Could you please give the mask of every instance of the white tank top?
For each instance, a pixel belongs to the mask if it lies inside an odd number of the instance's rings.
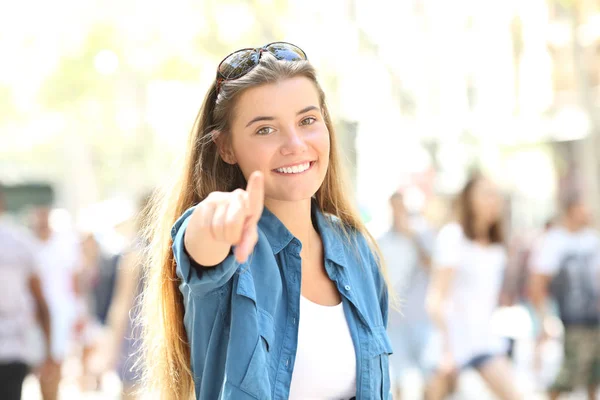
[[[291,383],[289,400],[346,400],[355,396],[356,390],[356,362],[355,351],[349,328],[345,317],[342,303],[335,306],[325,306],[314,303],[301,296],[298,335],[298,343]]]

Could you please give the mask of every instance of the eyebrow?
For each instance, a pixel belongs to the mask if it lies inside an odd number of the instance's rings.
[[[271,121],[275,120],[275,117],[269,116],[259,116],[254,118],[245,126],[248,127],[256,122],[265,121]],[[309,106],[308,106],[297,112],[297,115],[300,115],[309,111],[315,110],[319,110],[319,108],[313,105]]]

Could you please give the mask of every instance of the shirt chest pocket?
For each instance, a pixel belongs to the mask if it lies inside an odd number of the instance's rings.
[[[238,283],[236,294],[243,297],[240,301],[252,301],[252,307],[245,309],[250,313],[256,313],[256,340],[253,345],[253,349],[245,372],[240,385],[240,389],[256,399],[271,399],[270,371],[271,349],[274,343],[274,324],[272,316],[266,311],[256,305],[256,299],[253,280],[251,274],[241,274]],[[244,335],[252,335],[252,329],[239,334]]]
[[[386,400],[391,399],[389,365],[389,355],[393,353],[391,345],[385,329],[382,325],[381,327],[372,328],[372,335],[369,346],[371,350],[370,354],[371,358],[370,362],[371,368],[371,384],[372,392],[375,393],[380,394],[380,398]]]

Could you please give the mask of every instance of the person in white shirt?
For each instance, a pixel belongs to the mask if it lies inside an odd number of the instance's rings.
[[[515,387],[510,365],[506,357],[507,343],[492,332],[490,324],[491,317],[498,304],[507,259],[502,230],[502,200],[495,185],[485,177],[476,175],[468,181],[457,199],[456,220],[441,229],[434,248],[432,277],[427,299],[427,309],[439,331],[442,343],[442,358],[428,389],[429,400],[443,399],[451,389],[452,383],[460,371],[467,368],[474,368],[481,376],[493,393],[501,399],[509,400],[522,398]]]
[[[52,231],[49,220],[51,208],[44,206],[34,208],[32,226],[37,242],[41,281],[48,303],[52,320],[52,333],[51,352],[56,364],[54,370],[48,370],[40,376],[41,389],[44,400],[55,400],[58,395],[58,385],[60,381],[60,367],[67,354],[69,344],[73,338],[74,326],[77,314],[76,277],[81,262],[80,247],[76,236],[61,232]]]
[[[4,201],[2,185],[0,183],[0,400],[20,400],[23,382],[29,371],[32,363],[29,345],[29,333],[35,325],[36,315],[41,325],[48,351],[42,366],[42,370],[52,369],[54,365],[49,345],[51,338],[51,319],[39,278],[37,261],[31,237],[22,229],[10,222],[4,213]]]
[[[396,192],[389,198],[393,216],[392,228],[377,241],[388,268],[388,274],[391,284],[401,305],[398,310],[390,309],[388,325],[388,332],[394,351],[390,358],[390,363],[393,371],[392,382],[395,386],[395,399],[399,400],[402,392],[402,383],[408,368],[417,368],[425,377],[428,369],[426,351],[431,330],[431,323],[425,311],[425,300],[429,278],[430,256],[433,239],[433,235],[425,226],[418,230],[414,227],[404,204],[403,194]]]
[[[564,327],[564,354],[562,367],[555,381],[550,388],[550,399],[557,399],[562,392],[569,392],[580,386],[587,386],[589,399],[594,399],[600,379],[600,293],[598,288],[600,264],[600,234],[589,226],[590,214],[587,207],[577,194],[569,195],[564,203],[561,223],[548,232],[532,254],[530,265],[533,275],[530,285],[530,295],[541,327],[547,327],[550,316],[547,299],[552,296],[557,304],[560,318]],[[540,341],[547,335],[547,329],[542,329]]]

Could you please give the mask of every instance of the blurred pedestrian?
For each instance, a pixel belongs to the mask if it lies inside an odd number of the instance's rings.
[[[81,347],[81,363],[82,367],[80,379],[80,387],[83,391],[96,390],[100,388],[101,379],[100,370],[92,365],[92,357],[98,345],[102,325],[98,315],[99,304],[95,295],[96,287],[100,284],[102,263],[102,252],[98,243],[93,233],[87,233],[82,236],[81,244],[82,254],[82,265],[77,276],[77,291],[80,295],[80,300],[83,304],[81,310],[77,317],[76,325],[77,341]]]
[[[51,351],[51,318],[42,288],[38,272],[38,260],[32,238],[27,232],[8,221],[5,215],[5,202],[3,188],[0,183],[0,400],[20,400],[23,382],[30,370],[30,332],[35,325],[36,314],[42,329],[46,346],[46,353],[41,369],[42,373],[48,373],[55,369],[55,364]]]
[[[156,227],[158,238],[150,247],[158,251],[148,268],[149,280],[144,296],[147,326],[149,382],[160,390],[159,398],[187,398],[195,391],[196,399],[225,399],[390,398],[388,355],[392,352],[386,330],[388,306],[387,291],[374,243],[350,202],[341,181],[341,165],[333,125],[313,68],[300,48],[288,43],[274,43],[258,49],[237,51],[222,60],[190,138],[187,160],[168,207],[159,209],[154,214],[164,222]]]
[[[548,334],[548,330],[543,328],[543,321],[539,319],[538,307],[535,302],[539,301],[536,297],[536,293],[532,294],[531,289],[538,284],[532,284],[532,276],[537,273],[533,260],[537,260],[539,252],[543,249],[543,241],[556,225],[556,218],[552,217],[545,222],[543,230],[535,236],[530,245],[528,254],[525,259],[527,274],[527,278],[525,282],[525,303],[531,319],[533,335],[535,339],[533,361],[533,366],[534,372],[540,379],[540,375],[543,371],[543,366],[544,346],[547,340],[551,338]],[[548,314],[545,322],[554,321],[558,312],[555,301],[547,296],[543,310]],[[556,332],[552,332],[552,336],[556,336]],[[551,322],[551,326],[557,325]]]
[[[426,227],[417,230],[413,225],[411,218],[405,206],[403,195],[399,192],[395,192],[390,199],[390,205],[392,210],[393,222],[391,229],[378,240],[381,251],[388,268],[388,274],[391,287],[401,301],[401,307],[397,310],[390,310],[388,325],[388,332],[395,352],[390,358],[393,380],[392,384],[395,388],[395,400],[401,399],[402,384],[408,370],[412,368],[418,369],[423,377],[427,376],[431,366],[427,364],[430,358],[426,355],[431,331],[431,324],[425,309],[425,300],[429,278],[432,244],[434,238],[432,232]]]
[[[460,371],[469,368],[475,369],[491,389],[499,398],[509,400],[521,398],[515,387],[510,364],[505,357],[507,342],[493,333],[490,324],[492,314],[498,305],[501,286],[507,259],[502,230],[502,200],[495,185],[484,176],[475,175],[466,183],[457,200],[457,215],[455,221],[444,226],[439,233],[434,250],[432,278],[427,301],[427,308],[439,331],[442,344],[442,358],[428,389],[429,399],[442,399],[447,395]]]
[[[76,293],[76,286],[77,274],[82,261],[79,245],[75,235],[65,232],[55,232],[50,225],[50,218],[51,208],[47,206],[40,206],[33,209],[32,216],[32,227],[36,240],[36,245],[39,252],[40,276],[52,318],[52,338],[51,347],[52,357],[56,362],[52,369],[48,368],[40,376],[40,383],[44,400],[57,400],[60,380],[62,363],[68,354],[70,346],[73,342],[75,322],[77,317],[78,307],[78,301]]]
[[[149,193],[139,201],[138,207],[139,211],[135,218],[136,222],[136,234],[127,250],[123,252],[119,262],[114,294],[107,316],[107,327],[106,348],[100,349],[105,353],[106,361],[106,368],[117,369],[123,386],[122,395],[123,400],[136,399],[138,388],[137,386],[140,380],[141,363],[140,350],[141,340],[138,314],[141,306],[141,294],[144,284],[144,279],[142,265],[148,245],[144,233],[151,196]]]
[[[600,234],[590,226],[590,211],[578,194],[574,194],[565,199],[561,221],[544,236],[531,260],[531,268],[534,273],[530,287],[530,296],[537,312],[539,324],[542,328],[540,341],[547,335],[553,315],[548,302],[550,296],[556,300],[560,318],[564,327],[564,354],[562,366],[556,379],[549,389],[551,399],[557,399],[561,393],[571,391],[580,386],[587,386],[589,399],[595,399],[600,378],[600,293],[598,288],[600,267]]]

